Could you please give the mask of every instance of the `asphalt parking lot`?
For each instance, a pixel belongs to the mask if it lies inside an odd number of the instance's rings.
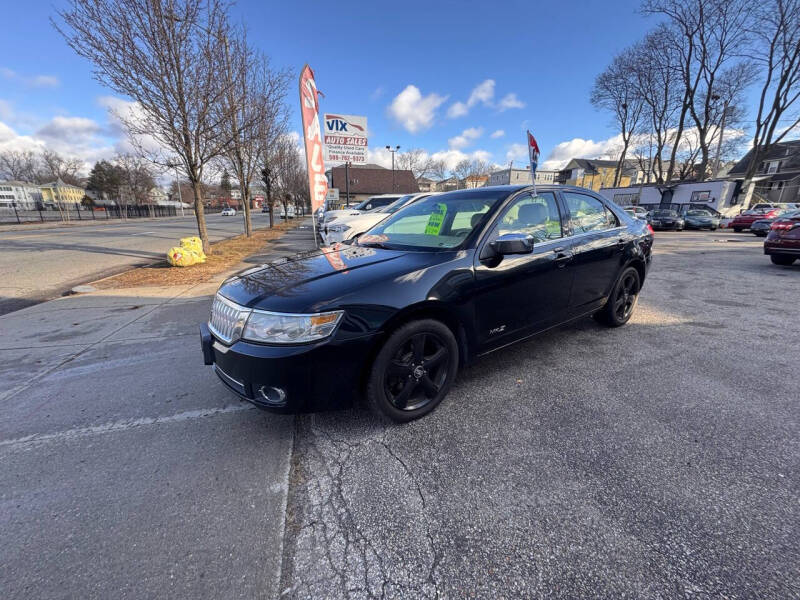
[[[463,371],[446,401],[431,416],[407,425],[385,425],[359,409],[293,417],[261,413],[234,398],[201,362],[196,326],[207,316],[214,286],[196,286],[180,291],[68,297],[0,316],[0,503],[0,595],[4,598],[221,598],[524,598],[541,597],[686,598],[727,597],[787,598],[800,596],[800,469],[796,301],[800,296],[800,265],[778,268],[761,253],[761,240],[745,233],[656,233],[655,259],[635,314],[628,326],[610,331],[586,319],[489,356]],[[256,263],[311,245],[310,230],[297,229],[251,262]]]
[[[800,506],[798,502],[798,363],[796,303],[800,295],[800,267],[775,267],[761,252],[761,240],[745,233],[656,233],[656,257],[634,318],[626,327],[610,331],[587,319],[487,357],[466,370],[444,403],[428,418],[403,426],[385,426],[358,410],[299,417],[293,453],[281,587],[285,598],[416,598],[625,597],[636,598],[731,597],[787,598],[800,596]]]

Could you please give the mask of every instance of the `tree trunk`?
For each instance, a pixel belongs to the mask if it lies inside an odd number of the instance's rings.
[[[252,234],[252,223],[250,206],[248,190],[246,185],[240,185],[240,194],[242,199],[245,216],[245,235],[249,238]]]
[[[618,187],[621,181],[622,171],[627,152],[629,140],[624,142],[623,148],[617,166],[614,179],[613,187]]]
[[[193,178],[190,180],[194,197],[194,206],[198,229],[198,233],[201,240],[204,253],[211,254],[211,249],[208,237],[207,229],[204,214],[203,196],[200,182]]]

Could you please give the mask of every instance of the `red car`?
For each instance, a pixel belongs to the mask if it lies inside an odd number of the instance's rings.
[[[730,222],[729,227],[733,229],[737,233],[749,228],[757,220],[775,218],[784,209],[778,208],[773,208],[771,209],[757,209],[745,211],[742,214],[738,215]]]
[[[764,243],[764,253],[770,256],[771,260],[774,264],[787,266],[792,264],[797,258],[800,258],[800,215],[791,217],[785,217],[778,219],[772,223],[770,231]]]

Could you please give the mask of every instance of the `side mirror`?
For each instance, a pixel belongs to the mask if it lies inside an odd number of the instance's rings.
[[[533,235],[521,233],[509,233],[499,236],[497,239],[490,243],[490,247],[497,253],[501,255],[526,254],[533,252],[534,240]]]

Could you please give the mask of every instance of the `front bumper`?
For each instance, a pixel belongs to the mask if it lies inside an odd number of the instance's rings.
[[[259,407],[276,412],[289,413],[318,411],[351,406],[360,393],[362,381],[375,338],[374,334],[339,341],[335,337],[315,344],[289,345],[261,345],[240,340],[227,347],[212,335],[205,323],[199,327],[205,365],[213,365],[217,377],[234,393]]]

